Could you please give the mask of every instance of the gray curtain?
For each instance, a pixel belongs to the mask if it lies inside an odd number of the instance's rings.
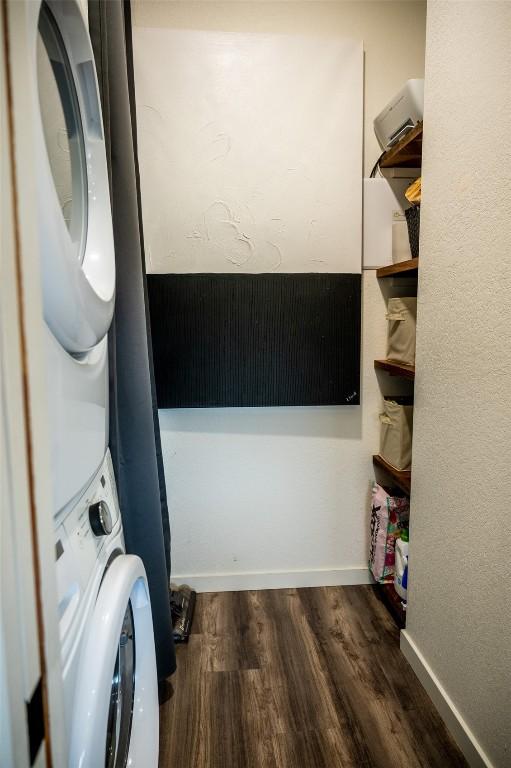
[[[110,444],[118,488],[127,551],[139,555],[144,563],[150,588],[159,681],[176,671],[169,597],[170,555],[170,534],[154,383],[145,273],[136,137],[130,6],[120,0],[89,0],[89,24],[101,95],[110,179],[113,223],[116,258],[116,307],[109,338],[110,387]]]

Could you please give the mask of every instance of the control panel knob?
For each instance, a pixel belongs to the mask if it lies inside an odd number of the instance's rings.
[[[103,500],[102,500],[93,504],[89,508],[89,520],[93,533],[97,536],[109,535],[112,531],[113,526],[110,511],[107,503]]]

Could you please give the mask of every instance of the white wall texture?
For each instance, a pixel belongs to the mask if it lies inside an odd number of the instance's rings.
[[[402,647],[429,688],[474,766],[511,766],[511,520],[509,500],[509,475],[511,464],[511,110],[511,4],[507,2],[436,2],[428,4],[422,218],[417,344],[410,557],[410,588],[407,627]]]
[[[147,270],[154,273],[361,272],[362,193],[363,53],[361,40],[267,33],[250,33],[139,27],[134,28],[138,134]]]
[[[371,455],[378,449],[380,392],[373,367],[373,358],[385,355],[385,303],[373,271],[363,274],[362,405],[353,407],[160,411],[160,418],[173,536],[173,578],[194,584],[198,589],[245,588],[343,583],[367,580],[368,503],[372,470]],[[421,2],[185,2],[135,2],[133,22],[138,26],[182,29],[286,33],[363,39],[365,52],[364,137],[365,175],[381,152],[373,134],[372,119],[408,78],[424,75],[425,3]]]

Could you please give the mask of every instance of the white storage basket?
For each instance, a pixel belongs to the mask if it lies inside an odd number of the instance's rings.
[[[388,324],[388,342],[387,359],[410,365],[415,365],[415,348],[416,326],[417,302],[416,297],[389,298],[387,316]]]
[[[412,456],[413,412],[413,405],[390,399],[384,399],[384,412],[380,414],[380,455],[390,464],[398,470],[406,470],[410,468]]]

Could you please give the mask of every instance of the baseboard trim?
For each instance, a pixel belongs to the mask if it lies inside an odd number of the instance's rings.
[[[406,630],[402,630],[400,638],[400,646],[401,650],[427,692],[451,734],[460,748],[471,768],[496,768],[484,752],[481,746],[444,688]]]
[[[179,584],[184,583],[189,585],[198,592],[213,592],[309,587],[353,585],[373,583],[367,568],[344,568],[346,569],[275,572],[251,572],[207,574],[172,574],[172,581]]]

